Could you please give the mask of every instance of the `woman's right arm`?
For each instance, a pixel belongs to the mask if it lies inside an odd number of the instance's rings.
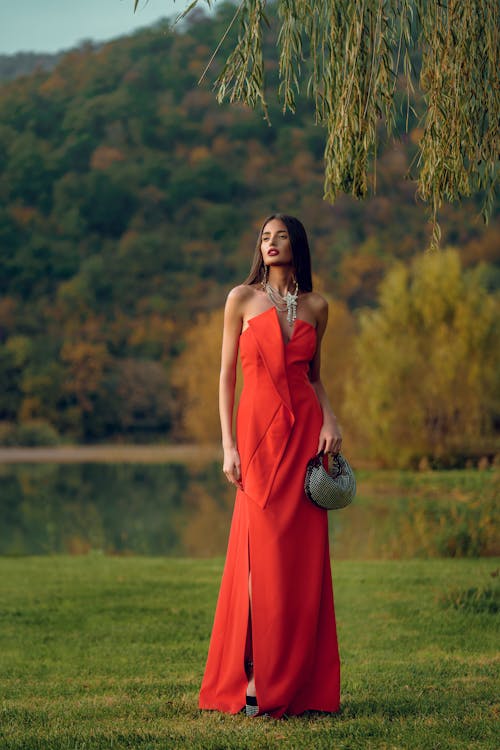
[[[229,293],[225,306],[219,389],[219,408],[222,436],[222,443],[224,455],[223,466],[223,471],[230,482],[241,488],[241,474],[240,459],[233,433],[233,417],[235,394],[236,372],[239,338],[242,329],[243,319],[243,303],[248,293],[248,288],[237,287]]]

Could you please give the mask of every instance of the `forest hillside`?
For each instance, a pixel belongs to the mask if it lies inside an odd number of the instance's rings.
[[[211,19],[198,12],[180,30],[161,25],[95,48],[86,45],[64,55],[50,72],[39,70],[0,85],[0,443],[48,442],[62,438],[83,441],[192,439],[185,417],[192,399],[181,367],[203,368],[203,354],[189,360],[189,348],[209,325],[205,352],[219,344],[209,322],[218,316],[228,290],[246,276],[261,219],[275,210],[299,215],[310,235],[317,288],[328,296],[339,321],[336,340],[348,343],[329,355],[334,393],[336,373],[352,371],[361,310],[378,308],[378,286],[397,262],[406,267],[425,251],[429,238],[426,207],[416,199],[415,180],[406,178],[422,129],[414,117],[401,141],[382,139],[376,170],[376,192],[363,203],[343,195],[333,207],[322,201],[324,132],[313,123],[311,105],[303,94],[298,99],[296,116],[282,116],[280,103],[270,94],[271,128],[258,113],[241,106],[218,105],[210,87],[224,51],[200,86],[198,80],[227,25],[233,7],[223,5]],[[495,214],[486,228],[480,220],[480,198],[454,207],[444,206],[440,218],[444,247],[455,247],[461,274],[473,274],[486,295],[493,298],[500,285],[500,221]],[[480,429],[490,434],[498,425],[494,398]],[[269,83],[276,83],[277,61],[268,64]],[[276,32],[272,23],[266,41],[271,54]],[[401,91],[400,128],[404,128],[406,113]]]
[[[51,71],[62,57],[62,53],[42,53],[20,52],[15,54],[0,54],[0,82],[12,80],[21,76],[28,75],[38,70]]]

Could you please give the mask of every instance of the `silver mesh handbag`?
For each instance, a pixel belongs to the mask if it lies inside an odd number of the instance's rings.
[[[356,493],[356,480],[351,467],[341,453],[335,454],[328,453],[328,472],[325,468],[323,462],[324,452],[320,451],[317,455],[310,460],[307,465],[304,487],[307,497],[317,506],[327,510],[340,509],[345,507],[351,503]]]

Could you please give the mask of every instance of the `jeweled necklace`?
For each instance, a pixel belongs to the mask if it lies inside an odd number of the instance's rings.
[[[264,289],[273,305],[274,305],[278,312],[287,312],[287,321],[290,326],[293,326],[297,315],[297,302],[299,289],[297,280],[295,280],[295,288],[293,292],[287,291],[284,296],[266,281],[264,285]]]

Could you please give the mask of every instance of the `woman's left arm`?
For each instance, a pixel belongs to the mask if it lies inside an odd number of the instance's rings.
[[[337,453],[340,451],[342,443],[342,436],[339,425],[336,418],[321,380],[320,374],[321,360],[321,344],[328,320],[328,303],[321,297],[315,294],[315,309],[317,324],[317,345],[315,354],[310,364],[310,371],[309,376],[311,384],[315,391],[323,412],[323,422],[318,441],[318,451]]]

